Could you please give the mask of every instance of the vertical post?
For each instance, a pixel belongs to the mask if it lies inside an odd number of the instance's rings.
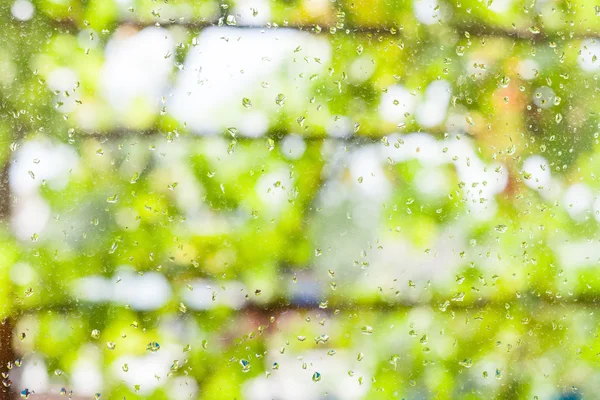
[[[0,381],[0,400],[10,400],[14,398],[13,394],[14,392],[12,385],[10,384],[11,380],[10,371],[7,364],[14,362],[14,350],[12,344],[12,337],[13,325],[10,316],[0,321],[0,359],[1,365],[0,372],[2,375]]]
[[[11,380],[10,371],[8,365],[13,363],[15,359],[15,354],[12,341],[13,337],[13,326],[12,317],[8,316],[0,320],[0,400],[11,400],[15,398],[13,386],[9,384]],[[0,229],[4,229],[8,232],[9,228],[12,203],[12,198],[9,183],[10,155],[4,162],[4,165],[0,171]],[[9,265],[0,265],[0,268],[9,268]]]

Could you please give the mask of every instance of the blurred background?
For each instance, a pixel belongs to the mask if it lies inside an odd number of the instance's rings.
[[[600,181],[600,98],[598,94],[600,7],[590,0],[404,0],[0,0],[0,336],[1,400],[18,398],[131,399],[526,399],[578,399],[600,393],[600,317],[596,309],[600,296]]]

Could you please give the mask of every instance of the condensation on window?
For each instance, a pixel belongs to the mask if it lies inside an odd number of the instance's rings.
[[[147,0],[87,1],[7,0],[0,8],[0,399],[233,399],[270,400],[470,398],[584,399],[598,394],[598,316],[594,308],[600,297],[600,182],[598,90],[600,7],[592,2],[437,0],[386,1],[316,0]]]

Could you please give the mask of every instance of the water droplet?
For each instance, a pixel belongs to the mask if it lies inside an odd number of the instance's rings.
[[[280,93],[280,94],[277,95],[275,99],[276,104],[281,107],[282,106],[286,103],[285,102],[286,98],[285,95]]]
[[[244,97],[242,100],[242,104],[245,108],[249,108],[252,107],[252,104],[250,99]]]
[[[563,119],[563,117],[561,113],[557,113],[555,116],[555,120],[558,125]]]
[[[25,399],[28,399],[30,396],[32,392],[28,389],[26,388],[20,392],[20,396]]]
[[[317,344],[321,344],[326,342],[329,340],[329,336],[326,334],[325,334],[315,337],[315,343]]]
[[[459,292],[454,295],[451,300],[454,301],[458,302],[462,302],[464,300],[465,294],[464,292]]]
[[[227,133],[228,133],[234,138],[236,137],[238,130],[238,129],[234,127],[230,127],[226,129]]]
[[[510,77],[506,76],[503,76],[498,82],[500,87],[505,88],[509,86],[510,81]]]
[[[251,366],[249,361],[245,359],[241,359],[239,362],[242,367],[242,372],[246,373],[250,370]]]
[[[235,16],[230,14],[230,15],[227,16],[226,20],[226,24],[230,26],[235,26],[237,23]]]
[[[507,231],[508,227],[506,225],[500,224],[498,225],[496,225],[494,229],[498,232],[501,233],[505,233]]]
[[[158,352],[156,351],[160,350],[160,344],[157,342],[153,341],[147,344],[149,345],[146,346],[146,350],[152,352]]]
[[[110,350],[114,350],[116,347],[116,343],[111,341],[109,342],[107,342],[107,348]]]
[[[315,382],[319,382],[321,379],[321,375],[320,373],[315,371],[312,377],[312,380]]]
[[[363,334],[368,335],[372,334],[373,332],[373,327],[366,325],[368,326],[363,326],[361,330]]]
[[[113,203],[113,204],[118,202],[118,196],[116,193],[115,195],[107,197],[107,202],[109,203]]]
[[[99,339],[100,335],[100,331],[97,329],[93,329],[91,333],[91,337],[95,339]]]
[[[274,150],[275,146],[275,143],[273,139],[272,138],[268,138],[266,142],[266,146],[269,151],[270,151]]]

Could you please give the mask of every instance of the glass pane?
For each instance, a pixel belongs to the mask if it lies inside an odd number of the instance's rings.
[[[600,127],[598,87],[600,7],[592,2],[493,0],[335,1],[319,0],[159,1],[137,0],[0,0],[0,322],[0,400],[19,398],[130,399],[496,399],[515,398],[566,399],[593,398],[600,389],[597,377],[600,279],[599,221]]]

